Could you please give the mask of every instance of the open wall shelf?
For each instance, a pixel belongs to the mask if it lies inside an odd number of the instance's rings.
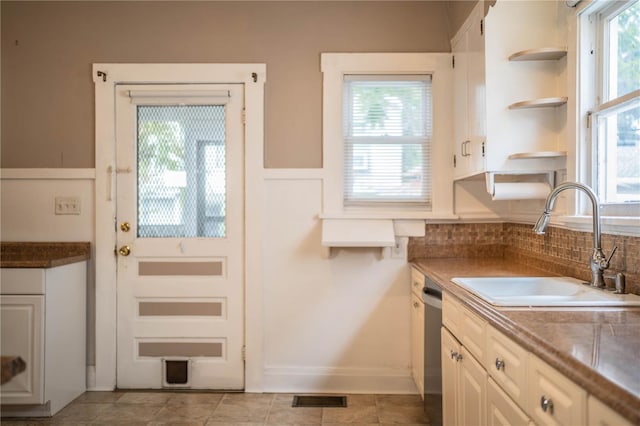
[[[511,109],[519,109],[536,108],[555,107],[565,105],[569,99],[566,97],[551,97],[549,98],[544,98],[522,101],[511,104],[508,108]]]
[[[567,52],[567,48],[547,47],[529,49],[517,52],[509,56],[509,61],[531,61],[554,60],[558,60],[566,56]]]

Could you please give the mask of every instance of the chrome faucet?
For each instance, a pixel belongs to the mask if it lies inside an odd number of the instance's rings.
[[[533,228],[534,232],[539,235],[544,235],[547,227],[550,221],[550,213],[554,206],[556,198],[560,192],[569,189],[576,189],[585,192],[591,201],[593,212],[592,216],[593,224],[593,232],[594,246],[592,255],[590,259],[590,266],[592,278],[589,286],[600,288],[605,288],[603,273],[609,266],[609,262],[618,247],[614,247],[608,259],[604,254],[601,248],[601,235],[600,212],[599,200],[597,196],[590,187],[579,183],[571,182],[562,183],[552,191],[547,198],[545,210],[536,223]]]

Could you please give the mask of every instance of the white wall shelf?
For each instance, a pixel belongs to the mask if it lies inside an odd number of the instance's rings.
[[[522,101],[514,103],[509,105],[509,109],[519,109],[536,108],[555,107],[565,105],[569,99],[566,97],[551,97],[549,98],[544,98]]]
[[[395,245],[395,237],[393,221],[389,219],[373,220],[329,219],[324,219],[322,230],[322,245],[328,247],[391,247]]]
[[[351,219],[323,219],[322,224],[322,239],[321,244],[327,249],[324,254],[326,258],[331,258],[334,253],[330,250],[333,248],[381,248],[381,257],[385,257],[385,248],[396,247],[396,241],[393,220],[389,219],[359,219],[355,220]]]
[[[567,157],[567,151],[539,151],[541,152],[536,152],[516,153],[509,155],[508,159],[533,159],[550,158]]]
[[[567,52],[567,48],[547,47],[540,48],[529,49],[517,52],[509,56],[509,61],[533,61],[554,60],[558,60],[566,56]]]

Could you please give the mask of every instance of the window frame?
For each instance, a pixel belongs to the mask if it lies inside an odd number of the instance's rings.
[[[597,119],[598,115],[611,111],[623,104],[628,104],[630,98],[638,99],[638,91],[611,99],[608,92],[609,68],[606,63],[609,54],[608,35],[605,23],[609,17],[624,9],[632,0],[622,1],[614,3],[598,0],[581,3],[577,16],[578,26],[577,67],[577,80],[576,95],[578,99],[578,139],[576,173],[580,180],[589,184],[599,196],[603,217],[638,219],[640,215],[640,203],[610,203],[604,203],[603,184],[600,177],[607,172],[600,167],[600,161]],[[589,216],[591,207],[584,198],[577,198],[575,211],[578,215]]]
[[[453,218],[453,175],[450,160],[452,153],[450,145],[453,130],[451,124],[452,102],[450,90],[453,84],[451,58],[451,53],[321,53],[321,70],[323,74],[323,166],[325,170],[325,177],[323,187],[323,209],[322,218],[381,218],[400,219]],[[430,74],[432,78],[432,109],[433,119],[432,160],[432,211],[428,211],[396,206],[369,206],[344,208],[344,145],[343,122],[343,84],[345,75],[369,75],[411,75]]]
[[[375,156],[367,156],[361,157],[363,163],[358,167],[355,146],[363,144],[371,148],[376,145],[381,144],[388,146],[392,145],[404,147],[408,144],[421,146],[423,154],[420,171],[422,176],[431,171],[432,161],[431,149],[432,143],[432,103],[431,82],[432,78],[431,74],[409,75],[386,74],[382,75],[363,75],[349,74],[344,77],[343,86],[344,99],[343,104],[343,127],[344,167],[343,175],[346,182],[356,183],[357,171],[369,170],[380,160]],[[414,82],[423,82],[411,87],[423,86],[420,90],[422,94],[422,113],[429,113],[427,117],[423,118],[424,134],[420,136],[388,135],[357,135],[353,133],[354,121],[353,110],[355,97],[351,96],[360,82],[379,81],[387,83],[405,81]],[[369,207],[377,209],[383,206],[402,209],[414,209],[431,211],[431,175],[429,180],[421,186],[421,190],[419,194],[409,196],[391,195],[376,195],[372,197],[363,197],[361,193],[350,189],[348,184],[343,185],[343,203],[346,209]],[[352,172],[348,171],[351,160]]]

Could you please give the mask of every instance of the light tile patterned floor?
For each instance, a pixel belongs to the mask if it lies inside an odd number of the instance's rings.
[[[26,419],[2,418],[2,426],[34,424],[109,425],[123,424],[153,426],[157,425],[244,426],[273,425],[398,425],[434,425],[440,423],[433,413],[438,412],[438,407],[430,408],[426,414],[422,400],[416,395],[347,395],[348,408],[291,408],[293,394],[212,393],[144,392],[117,392],[86,392],[53,417],[44,419]]]

